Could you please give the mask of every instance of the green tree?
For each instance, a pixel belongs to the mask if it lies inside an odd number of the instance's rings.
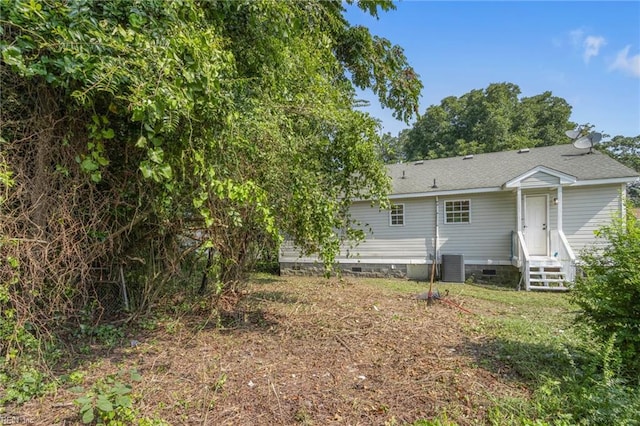
[[[409,131],[404,149],[407,159],[437,158],[521,148],[552,145],[567,142],[563,132],[576,126],[569,120],[571,108],[566,101],[547,92],[536,96],[520,98],[520,87],[511,83],[490,84],[485,90],[474,90],[458,98],[453,96],[443,99],[440,104],[430,106]]]
[[[361,197],[384,203],[389,181],[375,148],[380,144],[376,120],[355,108],[355,87],[369,88],[401,119],[408,120],[416,110],[421,83],[400,49],[387,40],[372,36],[366,28],[349,26],[340,0],[322,2],[155,0],[68,1],[0,0],[0,38],[2,98],[0,108],[0,259],[11,259],[0,268],[0,302],[17,324],[45,328],[89,301],[96,270],[124,264],[134,306],[143,307],[176,274],[189,253],[211,248],[221,292],[234,292],[250,259],[264,246],[274,247],[287,234],[305,251],[317,251],[330,264],[342,238],[357,238],[348,211],[348,198]],[[394,8],[391,0],[360,1],[356,5],[372,15]]]
[[[626,137],[618,135],[610,140],[598,145],[598,148],[620,162],[640,173],[640,135],[633,137]],[[640,182],[636,182],[628,187],[628,191],[631,201],[636,207],[640,205]]]
[[[386,164],[392,164],[404,160],[403,151],[403,143],[407,130],[403,130],[397,137],[392,136],[389,132],[382,134],[378,146],[378,154],[381,160]]]
[[[640,350],[640,286],[640,222],[630,211],[623,219],[617,218],[609,225],[603,227],[597,231],[597,236],[605,243],[586,251],[581,257],[584,276],[578,280],[571,294],[574,301],[580,308],[577,321],[588,325],[603,343],[614,336],[615,346],[619,350],[626,373],[629,377],[636,378],[640,377],[640,361],[638,357]]]

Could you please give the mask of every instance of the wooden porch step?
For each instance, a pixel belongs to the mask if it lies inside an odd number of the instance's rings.
[[[544,286],[530,285],[529,289],[534,290],[557,291],[568,291],[569,289],[568,287],[562,286]]]
[[[552,277],[564,277],[567,275],[563,272],[537,272],[533,271],[535,272],[530,272],[530,276],[534,276],[547,277],[545,276]]]
[[[563,270],[562,264],[556,257],[542,256],[534,256],[529,259],[529,289],[534,290],[564,291],[569,290],[567,279],[567,272]]]
[[[558,278],[565,279],[567,275],[563,272],[530,272],[530,278]]]

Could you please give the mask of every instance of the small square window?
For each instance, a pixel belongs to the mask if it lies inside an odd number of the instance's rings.
[[[390,226],[404,226],[404,204],[398,204],[392,206],[390,212]]]
[[[455,200],[451,201],[445,201],[445,223],[449,224],[460,223],[470,223],[470,200]]]

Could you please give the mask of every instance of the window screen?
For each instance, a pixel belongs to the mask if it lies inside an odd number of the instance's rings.
[[[390,212],[390,226],[400,226],[404,225],[404,204],[398,204],[392,206]]]
[[[470,223],[470,200],[455,200],[451,201],[445,201],[445,223]]]

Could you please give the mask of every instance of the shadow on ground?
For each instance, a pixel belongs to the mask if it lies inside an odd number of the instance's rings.
[[[466,337],[459,349],[469,354],[474,358],[477,365],[508,380],[518,381],[537,382],[543,377],[560,379],[576,372],[577,366],[582,365],[586,362],[586,356],[579,348],[569,345],[555,346],[544,344],[522,342],[498,338],[484,338],[480,340],[474,340]]]

